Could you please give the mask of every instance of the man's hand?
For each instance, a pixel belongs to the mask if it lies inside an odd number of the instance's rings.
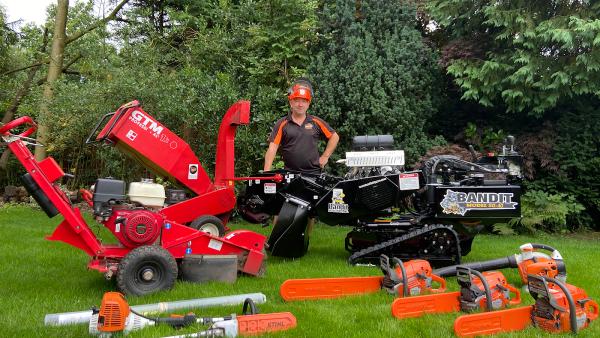
[[[321,168],[324,168],[328,161],[329,157],[324,155],[319,158],[319,164]]]
[[[334,151],[338,143],[339,139],[339,137],[337,133],[333,133],[329,139],[327,143],[326,147],[323,153],[320,157],[319,160],[319,164],[321,168],[325,168],[324,167],[327,163],[329,158]]]

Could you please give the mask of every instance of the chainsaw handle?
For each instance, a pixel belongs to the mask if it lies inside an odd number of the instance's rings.
[[[435,289],[432,288],[431,291],[433,293],[442,293],[446,291],[446,280],[443,278],[434,274],[432,274],[431,277],[432,280],[440,284],[440,287],[439,287]]]
[[[28,116],[23,116],[21,117],[9,122],[1,127],[0,128],[0,134],[6,134],[13,129],[21,125],[26,124],[30,125],[31,127],[22,133],[16,136],[23,137],[27,137],[34,133],[37,128],[37,124]]]
[[[393,257],[392,259],[395,264],[400,268],[402,275],[402,285],[403,295],[404,297],[408,297],[410,295],[409,292],[408,278],[406,270],[403,262],[399,258]]]
[[[507,284],[506,287],[509,291],[515,294],[515,297],[509,301],[509,305],[517,305],[521,303],[521,294],[520,290],[509,284]]]
[[[594,320],[598,318],[599,312],[599,306],[595,301],[591,300],[590,300],[585,303],[584,307],[586,315],[589,320]],[[589,309],[591,311],[586,311]]]

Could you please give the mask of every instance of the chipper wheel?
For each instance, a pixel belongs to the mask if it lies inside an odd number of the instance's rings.
[[[121,260],[116,280],[118,288],[126,295],[134,295],[139,296],[155,292],[172,288],[177,277],[178,269],[176,261],[172,255],[162,247],[156,246],[141,246],[132,250]]]
[[[210,215],[205,215],[197,218],[190,224],[190,227],[207,233],[211,235],[216,237],[220,237],[224,236],[225,232],[225,227],[222,221],[218,217]]]

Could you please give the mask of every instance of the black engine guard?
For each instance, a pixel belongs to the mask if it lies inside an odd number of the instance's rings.
[[[268,249],[273,256],[296,258],[304,256],[308,250],[309,238],[307,232],[309,208],[310,204],[302,200],[294,198],[289,198],[284,202],[278,217],[278,219],[268,240]]]

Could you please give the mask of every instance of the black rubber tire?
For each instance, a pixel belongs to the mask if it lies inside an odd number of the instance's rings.
[[[189,226],[199,231],[203,231],[217,237],[221,237],[225,235],[225,227],[222,221],[218,217],[210,215],[204,215],[195,219]]]
[[[167,290],[173,287],[178,275],[178,269],[176,259],[165,249],[158,246],[140,246],[130,251],[120,262],[116,280],[118,288],[126,295],[131,295],[140,296],[163,290]],[[151,274],[150,279],[146,280],[143,274]]]

